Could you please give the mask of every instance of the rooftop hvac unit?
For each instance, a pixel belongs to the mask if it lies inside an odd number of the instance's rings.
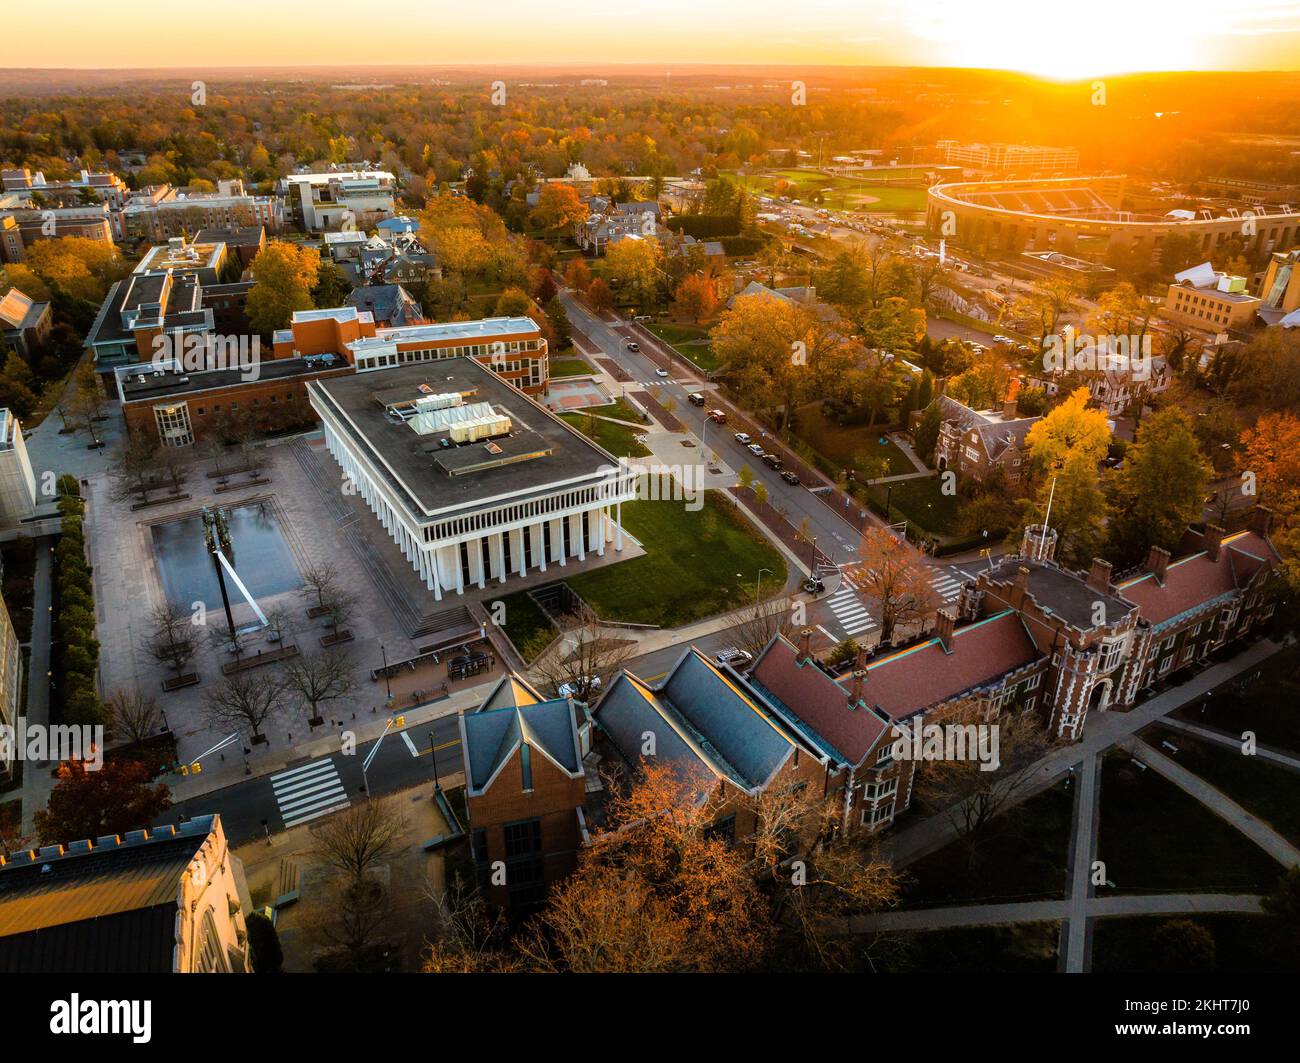
[[[454,424],[450,427],[449,436],[455,443],[471,443],[506,434],[511,430],[511,420],[508,416],[494,414]]]
[[[458,392],[449,392],[423,396],[415,400],[415,406],[418,412],[428,412],[463,405],[462,393]]]

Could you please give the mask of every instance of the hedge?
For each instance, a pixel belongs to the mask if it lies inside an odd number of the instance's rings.
[[[55,669],[60,681],[54,687],[53,710],[57,722],[76,724],[103,723],[104,712],[95,685],[100,647],[95,635],[92,570],[85,560],[84,506],[75,477],[65,474],[56,481],[60,492],[58,506],[62,519],[62,531],[54,553],[55,571],[53,594]]]

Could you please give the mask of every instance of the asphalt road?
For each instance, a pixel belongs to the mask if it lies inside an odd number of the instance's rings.
[[[220,812],[226,833],[235,845],[317,819],[365,798],[362,764],[376,742],[358,745],[353,753],[302,759],[273,774],[254,778],[181,802],[155,821],[164,824],[216,811]],[[372,795],[381,796],[433,780],[433,768],[429,752],[432,745],[439,775],[442,779],[462,769],[457,717],[453,715],[401,731],[391,731],[381,740],[379,750],[365,774]]]

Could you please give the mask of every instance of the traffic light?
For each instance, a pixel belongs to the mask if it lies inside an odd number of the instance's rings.
[[[405,720],[404,716],[400,715],[395,718],[394,724],[396,728],[403,728],[405,725]]]

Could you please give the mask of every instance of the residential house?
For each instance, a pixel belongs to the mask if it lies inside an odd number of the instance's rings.
[[[14,286],[0,300],[0,340],[7,346],[28,357],[35,353],[49,336],[53,325],[51,303],[42,301],[36,301],[27,296]]]
[[[961,480],[969,479],[982,482],[1000,470],[1008,483],[1016,483],[1023,477],[1026,458],[1025,437],[1039,418],[1018,416],[1016,399],[1008,399],[999,410],[976,411],[948,395],[941,395],[934,400],[940,412],[941,422],[935,453],[936,468],[955,471]],[[925,414],[918,410],[913,416],[913,428]]]

